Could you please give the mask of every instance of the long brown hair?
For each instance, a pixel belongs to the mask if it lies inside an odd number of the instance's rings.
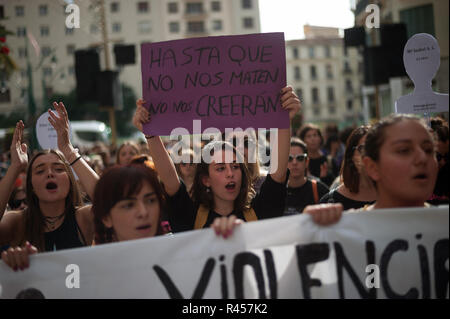
[[[214,144],[219,143],[222,151],[228,150],[232,150],[238,160],[242,174],[242,179],[240,191],[234,202],[234,210],[238,212],[242,212],[250,207],[251,200],[254,196],[254,192],[251,177],[248,168],[243,159],[243,157],[231,143],[220,141],[215,141],[206,145],[203,149],[207,148],[213,156]],[[211,165],[204,162],[202,155],[202,160],[197,166],[196,172],[193,185],[193,198],[194,202],[204,205],[208,209],[214,209],[214,200],[212,191],[208,192],[207,189],[202,180],[204,176],[209,176],[209,165]]]
[[[110,213],[115,204],[131,195],[138,193],[143,186],[144,182],[148,182],[154,190],[160,205],[160,213],[157,232],[156,235],[164,234],[161,224],[161,213],[165,205],[165,200],[162,186],[159,181],[156,171],[144,164],[131,164],[124,166],[116,165],[106,170],[97,183],[95,188],[92,209],[94,215],[95,235],[95,244],[111,243],[115,241],[114,228],[108,228],[104,225],[103,221]]]
[[[359,141],[367,134],[369,130],[369,126],[363,125],[353,130],[349,137],[348,137],[345,151],[340,173],[342,181],[347,188],[353,193],[358,193],[359,191],[360,174],[359,174],[358,170],[353,161],[353,156],[356,150],[356,146],[358,146]],[[361,153],[361,157],[363,156]]]
[[[70,184],[69,192],[65,200],[65,214],[75,214],[76,209],[81,205],[81,194],[79,190],[78,185],[68,163],[65,159],[62,153],[58,150],[51,149],[47,149],[39,152],[32,158],[27,168],[26,185],[26,193],[28,206],[24,211],[24,234],[21,236],[20,245],[23,245],[27,240],[41,251],[45,251],[44,231],[45,225],[45,220],[39,205],[39,199],[33,191],[32,180],[32,168],[33,164],[38,157],[49,154],[55,154],[61,161],[64,165],[65,170],[69,178]]]

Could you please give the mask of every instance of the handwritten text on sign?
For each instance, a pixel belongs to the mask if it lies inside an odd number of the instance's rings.
[[[285,45],[283,33],[261,34],[197,38],[155,43],[146,43],[141,46],[141,63],[144,104],[152,115],[152,123],[143,128],[146,134],[157,135],[170,135],[173,128],[185,128],[192,133],[192,124],[194,119],[201,119],[203,127],[213,127],[222,131],[226,128],[287,128],[289,124],[287,112],[281,110],[280,101],[280,91],[286,84]]]

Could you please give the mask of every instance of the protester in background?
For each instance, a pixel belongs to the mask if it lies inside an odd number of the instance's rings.
[[[309,162],[308,169],[309,173],[318,178],[328,186],[330,186],[333,181],[335,177],[331,172],[331,168],[327,161],[327,157],[322,153],[321,148],[323,141],[322,135],[319,127],[313,124],[305,124],[300,130],[300,139],[306,143],[307,147]]]
[[[376,190],[372,182],[366,174],[362,160],[365,140],[369,127],[367,126],[360,126],[353,131],[348,139],[344,155],[344,158],[341,169],[341,178],[342,184],[335,189],[333,189],[327,194],[321,198],[320,203],[342,203],[344,211],[353,208],[359,208],[372,203],[376,200],[377,196]]]
[[[116,164],[121,165],[128,165],[133,157],[139,154],[139,149],[137,145],[133,142],[131,141],[127,141],[122,144],[118,149],[116,155]]]
[[[194,181],[196,166],[193,159],[194,158],[194,154],[192,149],[182,151],[180,155],[182,160],[181,162],[175,164],[175,166],[178,176],[183,182],[190,197],[192,197],[192,193],[193,189],[192,188]],[[183,158],[187,159],[189,160],[183,160]]]
[[[338,176],[343,156],[343,153],[345,149],[346,148],[342,147],[339,139],[337,135],[329,135],[326,141],[325,146],[326,153],[327,159],[327,163],[332,165],[331,166],[331,171],[333,175],[334,176]]]
[[[311,205],[318,204],[320,198],[328,193],[328,187],[323,183],[315,179],[307,178],[308,157],[306,144],[297,137],[291,137],[288,167],[290,172],[288,184],[284,215],[301,214],[306,206]]]
[[[93,148],[89,151],[90,155],[100,155],[100,156],[102,160],[104,169],[108,168],[112,165],[111,158],[111,154],[109,149],[104,143],[100,142],[96,142],[96,143]]]
[[[449,130],[448,123],[443,119],[438,117],[436,118],[432,118],[430,122],[431,124],[431,128],[434,134],[437,149],[436,153],[436,157],[438,162],[439,170],[438,175],[433,193],[431,197],[428,202],[435,205],[448,204],[450,195],[449,184],[450,167],[449,162]]]
[[[27,208],[26,195],[26,193],[23,187],[15,187],[12,192],[8,201],[8,205],[7,210],[23,210]]]
[[[246,165],[241,154],[229,143],[220,141],[208,143],[203,150],[212,156],[213,162],[209,164],[205,162],[202,155],[202,162],[198,164],[194,181],[193,200],[189,196],[183,182],[179,180],[173,162],[167,153],[161,140],[158,136],[147,136],[150,152],[165,188],[169,196],[170,212],[170,224],[174,232],[196,229],[210,226],[215,218],[234,215],[240,219],[248,221],[253,220],[281,216],[283,212],[286,193],[287,161],[288,163],[290,129],[280,129],[278,135],[278,158],[270,160],[277,160],[277,170],[267,176],[259,194],[254,196],[251,179]],[[300,102],[290,86],[281,91],[281,107],[289,112],[290,119],[296,114],[300,107]],[[143,123],[148,123],[149,113],[143,106],[144,100],[138,100],[136,113],[132,121],[138,129],[142,130]],[[225,158],[233,158],[233,162],[227,163]]]

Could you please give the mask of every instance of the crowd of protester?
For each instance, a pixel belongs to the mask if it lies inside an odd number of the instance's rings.
[[[21,120],[16,126],[10,150],[2,154],[0,166],[2,174],[0,182],[0,246],[3,251],[1,258],[16,271],[29,267],[29,254],[164,235],[202,228],[212,227],[217,234],[225,238],[231,236],[234,228],[241,223],[287,215],[308,213],[318,225],[326,226],[338,222],[344,211],[449,204],[448,175],[448,124],[443,118],[432,118],[430,127],[416,117],[407,115],[393,115],[370,126],[352,127],[339,131],[336,125],[330,125],[322,129],[308,122],[295,133],[290,129],[280,129],[277,135],[277,152],[272,152],[270,161],[278,163],[276,171],[268,173],[260,163],[249,161],[256,144],[256,136],[244,140],[244,152],[238,151],[237,140],[204,142],[203,149],[211,155],[212,163],[205,162],[202,156],[200,163],[194,163],[194,151],[190,149],[174,155],[169,142],[157,136],[145,136],[145,141],[126,141],[116,149],[100,143],[88,149],[77,149],[69,140],[69,117],[63,104],[54,102],[49,120],[57,132],[58,150],[46,150],[30,153],[24,138],[24,124]],[[301,103],[292,88],[286,87],[281,92],[281,107],[289,113],[290,120],[301,109]],[[137,101],[133,124],[141,131],[144,124],[153,122],[141,98]],[[180,162],[174,162],[175,155],[184,159]]]

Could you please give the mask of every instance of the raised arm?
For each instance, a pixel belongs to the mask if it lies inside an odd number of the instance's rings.
[[[94,190],[99,177],[95,171],[84,160],[78,152],[72,145],[69,138],[69,122],[67,112],[63,103],[59,103],[53,102],[53,105],[58,114],[58,116],[51,110],[49,108],[49,121],[55,129],[57,133],[58,147],[65,157],[79,178],[82,185],[91,199],[92,200],[94,196]]]
[[[24,123],[20,120],[16,125],[10,149],[11,157],[11,164],[7,171],[6,175],[0,180],[0,221],[2,218],[4,213],[10,196],[14,188],[15,182],[21,171],[22,171],[27,167],[28,163],[27,149],[27,145],[23,143],[23,139]]]
[[[150,155],[152,158],[156,169],[164,185],[166,191],[169,196],[175,195],[179,189],[180,183],[174,164],[163,143],[159,136],[146,136],[147,142],[149,147]],[[133,123],[142,133],[143,129],[143,124],[150,122],[150,115],[143,105],[143,99],[139,99],[136,103],[137,106],[136,111],[133,117]]]
[[[290,142],[291,132],[290,127],[286,129],[278,129],[278,151],[276,161],[277,159],[277,167],[275,172],[270,174],[273,180],[279,183],[284,183],[286,178],[287,169],[290,147]],[[289,111],[289,120],[290,122],[299,110],[300,110],[301,104],[299,99],[291,87],[287,86],[281,90],[281,104],[283,109]],[[271,157],[271,166],[274,161]]]

